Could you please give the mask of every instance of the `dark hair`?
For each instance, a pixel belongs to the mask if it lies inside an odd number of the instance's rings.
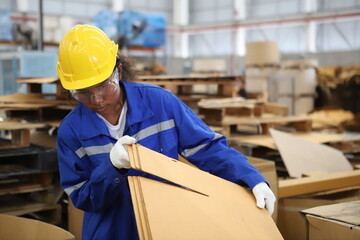
[[[133,81],[136,79],[137,75],[136,76],[135,66],[133,60],[125,56],[118,54],[117,57],[116,65],[117,67],[120,62],[122,66],[122,79],[120,80],[129,81]]]

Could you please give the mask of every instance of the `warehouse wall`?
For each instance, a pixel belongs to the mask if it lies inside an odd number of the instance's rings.
[[[360,61],[360,50],[355,51],[335,51],[314,53],[310,53],[306,55],[302,54],[282,54],[281,59],[282,61],[294,59],[317,59],[319,63],[319,66],[337,66],[335,65],[344,66],[348,66],[359,65]],[[180,75],[178,74],[189,73],[189,66],[193,61],[195,59],[200,59],[198,58],[193,58],[185,59],[168,57],[166,61],[169,69],[169,74]],[[227,74],[243,74],[245,67],[245,57],[239,56],[233,59],[231,56],[225,56],[217,56],[217,58],[225,61],[227,66],[231,66],[233,63],[234,67],[232,68],[228,68]],[[161,59],[158,60],[161,61]]]
[[[335,13],[360,10],[360,0],[339,1],[335,0],[271,0],[189,0],[189,25],[203,27],[201,31],[188,31],[189,47],[189,58],[181,61],[177,58],[170,60],[175,57],[174,49],[178,47],[174,42],[174,37],[178,33],[170,31],[167,32],[166,47],[156,54],[158,59],[169,68],[175,66],[177,74],[190,59],[216,57],[225,59],[229,67],[229,72],[238,73],[243,67],[243,58],[236,50],[241,43],[237,37],[238,27],[233,26],[239,14],[234,8],[235,2],[245,2],[245,19],[241,21],[262,21],[267,19],[284,20],[284,23],[272,25],[250,26],[244,28],[244,42],[269,40],[277,42],[284,59],[299,57],[314,57],[319,59],[320,65],[359,64],[360,44],[360,18],[358,17],[329,20],[330,21],[315,22],[315,32],[314,36],[315,46],[314,51],[308,51],[307,47],[308,41],[308,22],[287,23],[286,19],[296,16],[307,16],[313,14],[327,13],[331,12]],[[46,41],[58,42],[65,31],[74,24],[90,22],[99,10],[111,9],[113,5],[113,0],[43,0],[44,20],[45,30],[44,37]],[[167,0],[124,0],[124,10],[131,10],[160,13],[164,15],[170,30],[173,26],[173,20],[174,14],[173,1]],[[9,8],[12,12],[12,16],[23,16],[28,17],[33,27],[37,27],[36,22],[38,7],[38,0],[1,0],[0,8]],[[307,14],[309,2],[317,6],[314,13]],[[181,32],[186,32],[188,28],[184,27]],[[226,27],[218,28],[219,24]],[[185,63],[178,66],[179,62]]]

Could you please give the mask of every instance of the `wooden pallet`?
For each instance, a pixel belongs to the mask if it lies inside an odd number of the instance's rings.
[[[198,103],[199,107],[198,111],[200,116],[208,125],[217,126],[223,126],[226,119],[236,117],[245,117],[250,118],[268,116],[288,116],[288,107],[280,105],[271,103],[265,103],[261,101],[249,100],[245,100],[241,98],[226,98],[224,99],[210,99],[202,100]]]
[[[6,117],[14,120],[16,119],[32,121],[37,120],[37,121],[54,120],[63,119],[74,106],[70,104],[67,100],[48,99],[41,95],[31,94],[16,93],[14,94],[0,97],[0,109],[6,112]]]
[[[190,95],[195,93],[192,90],[192,86],[197,84],[208,85],[213,84],[218,85],[217,96],[232,96],[233,86],[234,82],[238,81],[243,77],[239,76],[222,76],[210,75],[180,76],[168,76],[161,75],[157,76],[140,76],[135,80],[139,82],[143,82],[155,85],[160,86],[176,94],[181,95]]]
[[[230,137],[232,132],[231,130],[241,126],[253,126],[257,129],[255,134],[269,134],[269,128],[277,128],[278,126],[282,126],[293,131],[306,132],[310,132],[312,129],[312,120],[307,117],[297,117],[293,116],[283,117],[267,117],[262,118],[252,117],[248,118],[234,117],[230,116],[225,118],[222,123],[223,132],[226,137]]]
[[[22,84],[26,84],[28,94],[42,94],[42,85],[45,84],[55,84],[56,86],[56,91],[55,95],[57,99],[66,99],[66,90],[63,89],[58,77],[45,77],[43,78],[22,78],[16,79],[16,82]]]
[[[0,141],[0,150],[9,149],[13,148],[26,147],[30,145],[30,129],[33,129],[46,127],[46,124],[42,123],[24,123],[13,121],[6,121],[4,122],[0,122],[0,130],[9,130],[11,133],[11,141],[10,143],[6,141]]]

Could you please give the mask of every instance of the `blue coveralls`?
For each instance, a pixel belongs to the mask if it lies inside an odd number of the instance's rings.
[[[127,179],[128,175],[148,175],[133,169],[120,171],[113,167],[109,158],[109,153],[116,140],[111,137],[105,124],[95,113],[79,103],[62,122],[58,130],[57,141],[61,186],[70,197],[75,207],[85,211],[83,227],[83,239],[113,240],[118,239],[127,240],[139,238]],[[203,170],[228,180],[245,186],[251,189],[258,183],[266,180],[253,166],[249,164],[245,156],[237,151],[227,146],[226,138],[212,131],[181,101],[170,92],[162,88],[147,84],[120,81],[126,92],[128,108],[124,133],[137,139],[139,144],[175,159],[180,154],[193,164]]]

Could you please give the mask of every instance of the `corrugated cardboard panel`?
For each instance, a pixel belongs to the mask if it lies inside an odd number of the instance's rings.
[[[323,145],[311,142],[274,129],[270,129],[270,132],[279,150],[284,163],[290,176],[293,177],[300,178],[305,173],[317,171],[322,171],[330,173],[346,171],[350,171],[353,169],[350,163],[340,151],[325,145]]]
[[[283,239],[274,222],[266,209],[260,209],[256,207],[255,200],[251,192],[240,186],[205,172],[136,144],[129,147],[131,166],[140,170],[162,178],[177,185],[174,185],[140,177],[129,177],[129,182],[138,182],[130,188],[132,195],[135,212],[139,211],[135,216],[145,216],[146,224],[142,219],[137,219],[138,228],[149,232],[149,237],[144,239],[228,239]],[[133,198],[142,197],[141,201]],[[136,187],[140,188],[134,191]]]

